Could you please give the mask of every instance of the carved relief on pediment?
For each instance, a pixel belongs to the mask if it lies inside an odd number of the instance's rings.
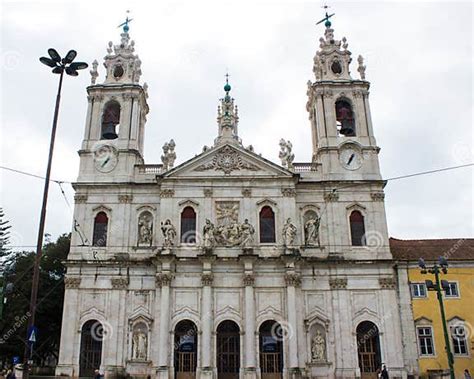
[[[209,170],[222,171],[226,174],[230,174],[232,171],[241,170],[245,170],[256,171],[260,169],[258,167],[250,163],[244,161],[238,151],[229,146],[226,146],[221,150],[216,153],[211,162],[202,164],[195,168],[194,171],[205,171]]]

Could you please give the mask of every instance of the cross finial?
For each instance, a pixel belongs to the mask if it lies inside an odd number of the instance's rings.
[[[325,24],[326,28],[330,28],[331,27],[331,23],[329,20],[331,17],[335,15],[335,13],[328,15],[328,11],[327,13],[328,8],[330,8],[329,6],[325,4],[325,5],[321,7],[324,8],[326,12],[325,13],[325,17],[316,23],[316,26],[324,21],[325,21]]]
[[[123,27],[123,29],[124,33],[128,33],[129,29],[129,28],[128,24],[132,21],[134,20],[128,17],[128,14],[131,12],[128,10],[126,11],[127,15],[125,20],[126,21],[122,23],[117,27]]]
[[[229,76],[228,71],[225,76],[226,78],[226,85],[225,83],[224,89],[226,93],[226,95],[228,95],[231,89],[231,86],[229,84]]]

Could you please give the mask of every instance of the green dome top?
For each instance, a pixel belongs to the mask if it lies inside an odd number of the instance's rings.
[[[231,87],[229,83],[226,83],[224,87],[225,92],[229,92],[231,89]]]

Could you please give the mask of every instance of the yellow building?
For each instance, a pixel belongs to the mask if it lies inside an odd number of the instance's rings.
[[[446,280],[448,285],[443,293],[443,299],[452,353],[454,358],[454,366],[456,378],[464,378],[466,368],[474,378],[474,239],[413,240],[399,240],[391,238],[390,243],[392,252],[398,263],[399,278],[409,278],[405,283],[405,289],[410,293],[416,343],[418,355],[419,372],[421,378],[434,378],[449,377],[447,354],[439,304],[436,291],[428,290],[426,280],[436,281],[433,273],[422,274],[418,262],[420,257],[424,258],[428,269],[438,262],[440,255],[448,260],[449,265],[447,274],[441,273],[440,280]]]

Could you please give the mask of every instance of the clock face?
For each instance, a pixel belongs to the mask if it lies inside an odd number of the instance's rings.
[[[95,167],[98,171],[106,173],[112,171],[116,166],[118,162],[118,156],[116,148],[110,145],[105,144],[103,145],[99,145],[94,151],[94,163]]]
[[[356,149],[351,147],[346,147],[340,152],[340,156],[339,157],[341,165],[346,169],[351,170],[356,170],[360,168],[362,166],[363,160],[362,154]]]

